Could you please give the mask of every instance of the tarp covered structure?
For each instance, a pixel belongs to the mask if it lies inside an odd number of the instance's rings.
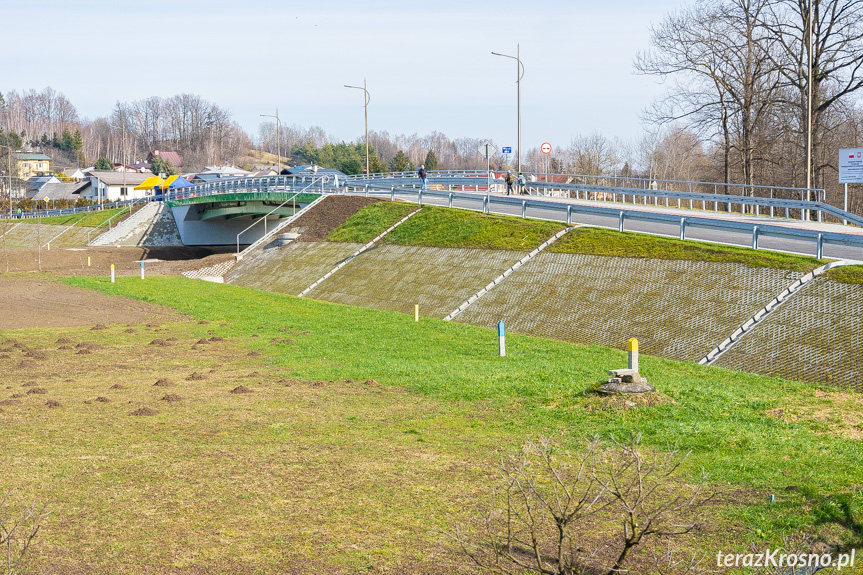
[[[152,190],[156,188],[161,188],[164,182],[160,177],[156,176],[150,176],[139,185],[134,188],[134,190]]]
[[[166,179],[161,187],[162,190],[176,189],[180,189],[190,187],[193,185],[183,177],[178,175],[171,175]]]

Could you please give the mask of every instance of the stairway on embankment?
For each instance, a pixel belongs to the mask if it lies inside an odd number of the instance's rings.
[[[171,246],[182,245],[176,223],[169,207],[163,202],[150,202],[111,229],[91,241],[89,245],[98,246]]]

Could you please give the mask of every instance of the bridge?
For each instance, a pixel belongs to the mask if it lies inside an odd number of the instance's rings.
[[[440,171],[430,173],[425,190],[414,173],[392,173],[336,179],[332,174],[227,179],[174,191],[160,197],[172,211],[184,245],[238,245],[250,245],[279,231],[300,210],[322,195],[337,193],[372,196],[493,213],[584,224],[629,231],[830,258],[863,261],[863,218],[823,202],[824,190],[698,182],[663,181],[609,176],[527,174],[526,195],[504,196],[505,184],[483,171]],[[25,217],[41,217],[102,208],[108,206],[29,212]]]

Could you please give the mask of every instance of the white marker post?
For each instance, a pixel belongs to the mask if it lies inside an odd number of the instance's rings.
[[[141,260],[140,265],[141,270],[140,268],[141,279],[144,280],[145,278],[145,262]]]
[[[115,265],[113,264],[111,264],[110,269],[111,279],[111,283],[115,283]]]
[[[498,324],[499,349],[499,353],[500,357],[505,357],[506,353],[505,344],[505,328],[504,323],[501,319]]]
[[[638,340],[635,338],[629,338],[627,347],[628,357],[628,369],[638,372]]]

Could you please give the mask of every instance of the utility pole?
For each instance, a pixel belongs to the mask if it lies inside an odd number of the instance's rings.
[[[365,102],[364,106],[365,112],[365,133],[366,155],[366,177],[370,176],[369,150],[368,127],[368,105],[370,101],[370,96],[366,86],[366,80],[364,77],[364,83],[363,87],[346,85],[344,87],[363,90],[365,94]]]
[[[495,52],[491,53],[495,55],[513,59],[517,61],[517,143],[518,147],[517,160],[517,169],[518,173],[522,173],[521,152],[522,154],[521,137],[521,127],[520,104],[520,81],[523,77],[524,73],[524,67],[522,62],[520,59],[520,43],[517,46],[517,55],[513,56]]]
[[[277,123],[277,159],[278,171],[277,176],[281,174],[281,166],[280,143],[280,122],[278,114],[278,109],[276,109],[276,114],[274,115],[261,114],[260,117],[268,117],[275,118]]]

